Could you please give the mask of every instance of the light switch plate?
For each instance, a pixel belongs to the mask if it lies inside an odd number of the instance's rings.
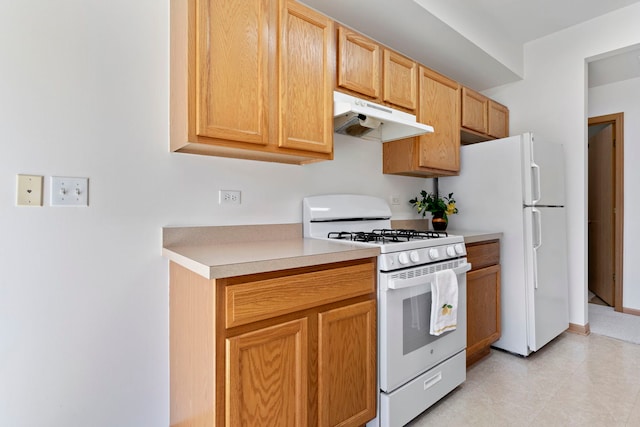
[[[16,202],[18,206],[43,206],[43,176],[27,175],[18,174],[17,177],[17,200]]]
[[[88,206],[88,178],[59,177],[51,177],[51,206]]]

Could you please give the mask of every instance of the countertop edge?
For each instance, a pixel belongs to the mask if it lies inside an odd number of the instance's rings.
[[[284,270],[368,258],[378,256],[380,252],[378,247],[355,247],[339,243],[334,243],[331,251],[318,251],[317,253],[279,256],[267,259],[245,260],[237,262],[211,263],[202,262],[181,252],[181,248],[163,248],[162,253],[164,257],[198,274],[207,279],[215,279]],[[211,247],[223,247],[226,245],[213,243]],[[277,244],[278,240],[270,242]],[[252,244],[247,242],[248,247]]]
[[[502,232],[490,231],[466,230],[447,230],[450,234],[455,235],[459,235],[463,237],[465,244],[471,244],[485,241],[494,240],[498,240],[502,238],[503,234]]]

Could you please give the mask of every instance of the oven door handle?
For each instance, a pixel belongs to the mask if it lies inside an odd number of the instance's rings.
[[[403,279],[392,279],[388,281],[387,287],[390,289],[402,289],[422,285],[426,283],[432,283],[435,279],[435,272],[430,274],[411,278]],[[464,273],[470,271],[471,267],[470,263],[466,262],[453,269],[453,271],[457,276]]]

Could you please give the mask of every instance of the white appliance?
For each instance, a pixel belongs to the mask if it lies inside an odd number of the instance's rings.
[[[383,199],[369,196],[340,194],[308,197],[303,200],[303,225],[305,237],[331,239],[347,244],[379,247],[381,253],[378,258],[378,381],[379,388],[378,415],[368,426],[400,427],[407,423],[466,380],[466,272],[470,270],[463,238],[445,233],[390,229],[391,210]],[[458,286],[457,329],[438,336],[430,335],[431,303],[431,283],[439,271],[452,270],[456,275]]]
[[[405,112],[339,92],[334,91],[334,132],[341,134],[385,142],[417,136],[434,131],[433,127],[428,125],[417,122],[416,116]]]
[[[453,219],[453,227],[461,229],[484,229],[504,232],[501,244],[501,337],[493,346],[525,356],[542,347],[569,327],[567,253],[563,145],[535,141],[531,132],[517,136],[469,145],[461,147],[461,174],[457,177],[440,178],[439,184],[443,194],[453,192],[461,212]]]

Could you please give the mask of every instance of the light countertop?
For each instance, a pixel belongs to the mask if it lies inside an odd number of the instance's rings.
[[[469,230],[465,230],[447,229],[447,232],[452,235],[459,235],[464,237],[465,244],[469,244],[474,243],[491,240],[502,239],[502,232],[490,231]]]
[[[365,247],[316,239],[294,238],[293,239],[264,241],[229,243],[220,243],[174,246],[163,249],[163,256],[187,268],[208,279],[228,277],[317,265],[372,257],[376,257],[379,253],[379,249],[375,247]]]
[[[208,279],[228,277],[318,265],[378,256],[380,250],[376,247],[364,247],[345,242],[302,238],[301,224],[276,224],[272,225],[181,227],[168,227],[163,229],[163,246],[162,253],[164,257],[185,267]],[[459,230],[447,230],[450,234],[463,235],[467,244],[500,238],[502,233],[494,232]]]

